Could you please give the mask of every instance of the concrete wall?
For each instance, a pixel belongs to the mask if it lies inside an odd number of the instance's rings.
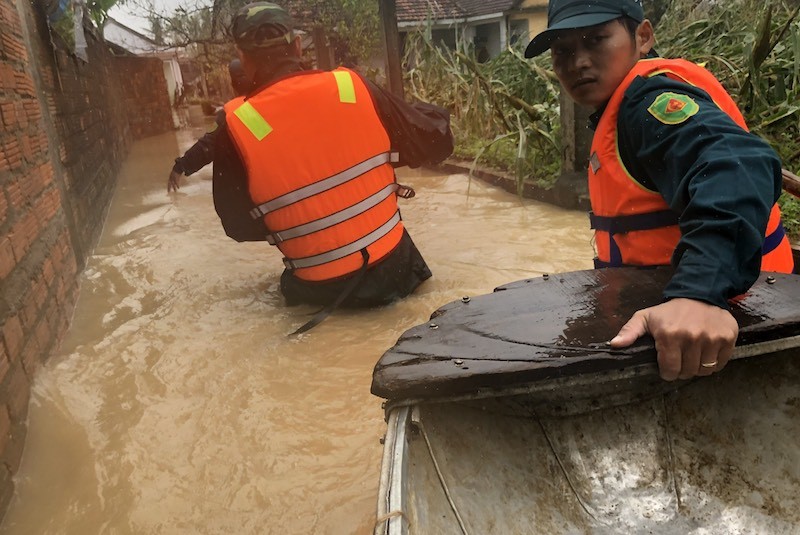
[[[99,236],[115,185],[116,175],[135,135],[151,135],[173,128],[160,60],[149,60],[142,75],[133,64],[119,79],[117,60],[95,35],[87,34],[89,63],[84,63],[58,47],[53,47],[42,13],[27,0],[0,0],[0,516],[4,512],[13,492],[13,474],[17,471],[23,450],[30,385],[38,367],[56,350],[68,327],[79,290],[78,277]],[[166,108],[153,113],[149,100],[160,83]],[[142,89],[129,81],[148,78],[149,88],[133,106],[130,92]],[[129,125],[129,113],[152,117],[133,129]],[[167,119],[165,124],[156,119],[161,113]]]

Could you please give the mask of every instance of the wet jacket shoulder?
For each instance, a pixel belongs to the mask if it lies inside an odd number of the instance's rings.
[[[677,272],[665,290],[665,298],[687,297],[726,307],[726,300],[747,290],[758,278],[763,239],[770,211],[781,192],[781,164],[773,149],[762,139],[741,129],[728,115],[718,108],[702,89],[661,76],[636,79],[626,91],[618,119],[618,139],[620,155],[626,167],[640,184],[661,194],[669,206],[680,215],[681,238],[673,258]],[[688,96],[698,105],[697,113],[677,124],[666,124],[649,110],[656,98],[666,92]]]
[[[399,153],[400,159],[398,166],[418,167],[422,165],[440,163],[453,152],[453,139],[450,127],[450,114],[447,109],[425,102],[406,103],[404,99],[380,87],[371,81],[362,77],[371,94],[381,121],[389,136],[393,150]]]

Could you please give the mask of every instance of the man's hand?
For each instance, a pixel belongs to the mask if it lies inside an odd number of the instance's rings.
[[[612,348],[621,348],[629,346],[641,336],[648,333],[654,338],[661,378],[668,381],[708,375],[722,369],[731,357],[738,333],[738,324],[729,311],[701,301],[682,298],[677,298],[656,306],[637,311],[610,342]]]
[[[179,173],[174,170],[172,170],[169,177],[167,185],[168,193],[173,191],[177,192],[180,187],[180,177],[183,176],[182,173]]]

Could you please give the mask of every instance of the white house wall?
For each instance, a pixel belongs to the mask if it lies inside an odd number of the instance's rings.
[[[153,52],[155,48],[152,42],[142,38],[126,29],[122,28],[110,21],[103,26],[103,37],[108,41],[118,45],[134,54],[139,55]]]

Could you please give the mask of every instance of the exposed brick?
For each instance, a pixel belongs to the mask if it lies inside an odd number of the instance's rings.
[[[21,323],[25,332],[32,332],[36,323],[40,309],[37,304],[34,292],[30,291],[27,291],[19,311],[19,315]]]
[[[22,207],[24,203],[24,199],[23,194],[18,181],[15,180],[10,182],[6,186],[6,191],[8,199],[10,206],[17,208]]]
[[[29,171],[26,180],[19,185],[24,199],[31,200],[35,198],[52,183],[52,168],[48,162],[38,166]]]
[[[32,145],[31,140],[29,135],[23,135],[20,139],[20,146],[22,154],[23,159],[30,164],[34,162],[34,154]]]
[[[31,212],[27,212],[23,216],[12,228],[9,233],[14,256],[19,263],[22,260],[36,237],[37,222],[35,213]]]
[[[42,358],[42,352],[40,344],[37,339],[31,339],[24,348],[21,357],[21,362],[24,370],[28,378],[29,382],[32,382],[36,372],[39,368],[43,359]]]
[[[14,28],[20,28],[20,18],[12,2],[7,3],[0,3],[0,22],[5,23],[5,25],[9,31]]]
[[[0,406],[0,440],[4,446],[7,440],[10,433],[11,422],[9,417],[8,408],[5,406]],[[0,451],[2,448],[0,445]]]
[[[28,402],[30,395],[30,382],[21,365],[15,365],[13,363],[8,375],[7,397],[9,410],[12,421],[19,421],[23,419],[27,413]]]
[[[7,91],[10,94],[14,94],[16,86],[16,79],[15,72],[11,65],[4,63],[0,63],[0,89]]]
[[[25,72],[18,72],[15,73],[16,94],[25,97],[35,97],[35,88],[33,80],[29,73]],[[39,109],[38,102],[31,100],[30,103],[34,105],[37,110]],[[26,109],[29,106],[25,105]]]
[[[22,161],[22,157],[19,142],[13,138],[7,138],[2,147],[2,153],[0,153],[0,159],[7,161],[7,169],[14,170],[20,168]]]
[[[4,302],[14,308],[0,323],[0,519],[13,491],[12,475],[17,471],[23,449],[30,387],[38,367],[66,334],[79,292],[78,271],[87,258],[75,255],[92,249],[102,227],[102,219],[113,192],[116,176],[132,138],[161,133],[172,129],[168,98],[162,87],[163,64],[156,58],[117,59],[110,56],[101,40],[88,36],[92,61],[88,65],[78,62],[62,49],[52,50],[41,12],[33,2],[0,1],[0,280],[4,293]],[[120,77],[121,65],[130,65],[128,72]]]
[[[44,260],[42,267],[42,271],[44,282],[47,287],[51,286],[55,278],[55,274],[53,260],[49,257]]]
[[[30,291],[33,295],[36,302],[38,308],[42,309],[44,307],[47,296],[47,287],[44,280],[44,277],[40,275],[35,278],[32,282],[31,289]]]
[[[3,124],[8,128],[17,127],[18,125],[16,117],[15,107],[12,102],[4,102],[0,104],[0,116],[2,116]]]
[[[27,128],[29,124],[29,122],[22,102],[17,101],[13,103],[14,107],[14,111],[16,120],[20,127]]]
[[[3,342],[9,361],[14,362],[18,359],[23,346],[24,334],[19,317],[15,315],[6,319],[2,327]]]
[[[8,204],[4,194],[1,190],[0,193],[0,228],[4,224],[7,218]]]
[[[12,271],[16,265],[16,261],[14,257],[11,242],[7,237],[0,237],[0,280],[5,279]]]
[[[7,57],[12,60],[16,60],[24,62],[27,60],[27,50],[17,35],[15,35],[11,32],[6,31],[0,35],[0,42]]]
[[[0,343],[0,383],[4,379],[10,367],[9,359],[4,346]]]

